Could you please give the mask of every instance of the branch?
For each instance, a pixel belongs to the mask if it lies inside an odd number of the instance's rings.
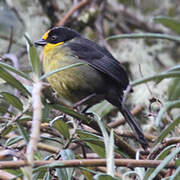
[[[161,143],[161,144],[158,143],[154,148],[152,152],[150,154],[148,158],[149,159],[155,159],[153,158],[157,157],[158,154],[164,149],[169,146],[173,144],[177,144],[180,143],[180,137],[175,137],[167,139],[162,142]]]
[[[56,26],[60,26],[64,25],[73,14],[74,12],[78,10],[84,6],[89,3],[89,0],[82,0],[81,2],[71,8],[66,14],[60,21],[56,23]]]
[[[31,132],[30,139],[29,143],[27,147],[26,156],[30,166],[26,169],[28,174],[27,177],[32,177],[32,168],[34,164],[34,152],[36,151],[40,135],[41,118],[42,114],[42,107],[41,98],[42,82],[37,79],[33,80],[35,81],[33,86],[32,95],[32,100],[33,114],[32,127]]]
[[[77,159],[75,160],[60,160],[34,161],[34,167],[45,166],[51,165],[51,167],[65,168],[70,167],[99,167],[97,166],[105,167],[106,165],[106,159],[80,159],[82,160]],[[126,167],[130,168],[139,167],[151,168],[155,168],[163,161],[161,160],[143,160],[125,159],[115,159],[115,165],[119,167]],[[0,169],[11,168],[15,169],[18,168],[31,165],[26,161],[20,160],[16,161],[0,161]],[[167,168],[176,168],[178,165],[173,161],[171,162],[170,162],[164,167]],[[54,163],[54,167],[53,165]]]
[[[126,122],[124,117],[120,119],[120,120],[108,123],[108,127],[115,128],[121,125],[125,124],[125,122]],[[141,112],[144,108],[143,106],[138,105],[130,112],[134,115],[135,115]]]

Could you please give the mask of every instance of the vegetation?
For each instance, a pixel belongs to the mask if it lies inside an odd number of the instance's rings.
[[[180,70],[179,59],[180,29],[178,1],[160,1],[130,0],[126,1],[120,0],[81,1],[37,0],[25,1],[27,0],[11,1],[0,1],[0,36],[1,40],[0,63],[0,179],[69,179],[100,179],[138,179],[142,180],[163,179],[174,180],[179,178],[180,174],[180,125]],[[59,69],[48,74],[44,74],[41,65],[42,58],[41,51],[33,45],[33,41],[39,39],[44,32],[51,27],[63,25],[76,29],[87,37],[96,41],[107,48],[125,67],[129,73],[134,92],[130,94],[125,93],[124,101],[128,103],[133,113],[141,124],[149,143],[149,148],[146,152],[142,149],[122,117],[115,108],[105,101],[88,109],[94,116],[88,116],[64,106],[48,84],[46,78],[56,72],[83,65],[79,63]]]

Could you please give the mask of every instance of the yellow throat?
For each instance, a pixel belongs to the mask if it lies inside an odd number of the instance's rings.
[[[44,48],[44,54],[46,54],[53,48],[60,45],[64,44],[64,42],[60,42],[55,44],[49,43],[47,43]]]

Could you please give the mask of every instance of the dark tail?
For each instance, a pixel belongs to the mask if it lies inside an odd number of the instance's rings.
[[[119,108],[121,112],[125,118],[125,119],[128,123],[131,128],[134,132],[136,136],[137,139],[140,143],[144,149],[147,149],[148,145],[147,141],[144,135],[140,126],[135,118],[131,113],[128,108],[125,104],[121,104],[119,107]]]

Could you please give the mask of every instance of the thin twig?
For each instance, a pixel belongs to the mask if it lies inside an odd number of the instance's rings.
[[[123,137],[130,137],[136,139],[136,135],[131,131],[125,130],[115,130],[115,132],[119,135]],[[153,142],[154,142],[157,137],[153,135],[145,133],[144,134],[144,135],[148,141]]]
[[[10,28],[10,35],[9,42],[7,50],[6,54],[7,53],[9,53],[11,49],[13,42],[13,30],[14,30],[12,26]]]
[[[126,122],[124,117],[120,119],[120,120],[108,123],[108,126],[112,128],[115,128],[121,125],[125,124],[125,122]],[[130,112],[134,115],[135,115],[141,112],[144,108],[143,106],[139,105],[138,105]]]
[[[45,165],[50,165],[51,163],[51,168],[54,163],[54,168],[56,167],[60,168],[75,167],[96,167],[100,166],[105,167],[106,165],[106,159],[77,159],[75,160],[50,160],[34,161],[34,167],[37,167]],[[119,167],[126,167],[130,168],[137,167],[156,168],[162,161],[163,160],[144,160],[126,159],[115,159],[115,165]],[[20,160],[16,160],[18,161],[0,161],[0,169],[11,168],[15,169],[18,168],[31,165],[26,161]],[[174,162],[176,161],[172,161],[167,164],[166,164],[165,168],[175,168],[179,165]]]
[[[64,25],[73,14],[74,12],[78,10],[84,6],[89,3],[89,0],[82,0],[81,2],[71,8],[61,20],[57,23],[56,22],[56,26],[60,26]]]
[[[175,144],[176,144],[180,143],[180,137],[172,137],[174,138],[170,138],[165,140],[160,144],[159,143],[154,147],[152,151],[149,155],[148,159],[155,159],[160,152],[164,149],[170,145]]]
[[[14,43],[24,48],[26,48],[26,46],[25,45],[20,43],[15,40],[12,40],[12,43]],[[0,38],[5,40],[9,40],[9,37],[2,35],[0,35]]]

